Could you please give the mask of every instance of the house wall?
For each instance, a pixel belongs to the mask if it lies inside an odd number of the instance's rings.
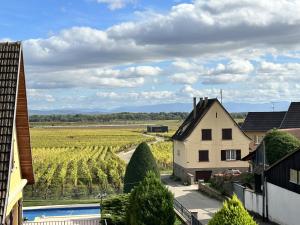
[[[26,181],[22,179],[20,165],[19,153],[16,135],[16,129],[14,129],[13,136],[13,157],[12,162],[13,160],[13,166],[11,171],[9,188],[8,199],[8,203],[6,211],[6,215],[10,215],[9,214],[16,205],[17,205],[19,200],[22,199],[22,190],[26,183]]]
[[[299,225],[299,220],[300,198],[300,194],[298,194],[270,183],[267,183],[268,197],[268,206],[269,218],[270,220],[279,224],[286,225]]]
[[[182,141],[174,140],[174,174],[182,178],[184,173],[191,173],[195,176],[195,171],[208,170],[213,172],[211,173],[217,173],[223,171],[228,168],[240,169],[240,170],[244,171],[248,170],[249,166],[248,162],[238,160],[234,161],[221,161],[221,150],[233,149],[237,149],[241,150],[241,158],[249,154],[249,145],[251,141],[250,139],[246,137],[236,124],[232,121],[231,117],[226,113],[219,103],[215,102],[197,126],[186,140]],[[222,140],[222,128],[232,128],[232,140]],[[209,150],[209,162],[199,162],[199,150]],[[202,141],[202,129],[212,129],[212,140],[208,141]]]
[[[259,144],[263,139],[266,134],[266,132],[258,131],[245,131],[246,135],[249,137],[250,137],[254,144],[255,145]],[[260,141],[258,142],[257,143],[257,138]]]
[[[174,162],[178,165],[184,167],[186,167],[187,157],[187,153],[185,147],[184,141],[173,140],[174,156]]]
[[[232,149],[241,149],[241,157],[246,156],[249,152],[249,147],[250,141],[242,132],[237,125],[233,122],[231,118],[216,101],[211,107],[208,113],[203,117],[201,121],[184,143],[185,147],[187,151],[186,166],[188,168],[239,168],[243,167],[248,168],[248,163],[243,161],[221,161],[221,150]],[[209,150],[209,162],[199,162],[198,153],[199,150]],[[222,140],[222,128],[232,128],[232,140]],[[212,141],[202,141],[202,129],[212,129]]]

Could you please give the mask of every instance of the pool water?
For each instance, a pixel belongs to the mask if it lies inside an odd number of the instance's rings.
[[[62,216],[81,215],[100,214],[100,206],[90,206],[88,207],[72,207],[52,208],[32,209],[24,209],[23,212],[23,217],[29,219],[27,220],[32,221],[37,217],[41,217],[58,216]]]

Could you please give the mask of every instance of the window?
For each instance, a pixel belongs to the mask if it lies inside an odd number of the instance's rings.
[[[290,169],[290,180],[289,181],[296,184],[299,183],[298,175],[298,171],[293,169]]]
[[[180,156],[180,149],[177,149],[177,156]]]
[[[212,140],[212,130],[210,129],[202,129],[202,140]]]
[[[221,150],[221,160],[224,161],[239,160],[241,159],[241,150]]]
[[[225,140],[232,140],[232,129],[230,128],[228,129],[222,129],[222,139]]]
[[[209,161],[209,151],[207,150],[199,150],[199,162],[205,162]]]

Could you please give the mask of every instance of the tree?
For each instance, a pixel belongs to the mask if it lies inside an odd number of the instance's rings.
[[[108,225],[125,225],[126,223],[126,211],[129,200],[129,195],[127,194],[121,194],[123,195],[118,195],[110,197],[109,198],[104,200],[103,204],[101,206],[101,224],[105,224],[105,220]]]
[[[172,193],[164,186],[153,172],[148,172],[145,178],[139,185],[135,187],[131,193],[127,210],[126,216],[128,225],[173,225],[175,221],[175,213],[173,207],[173,201],[174,199]]]
[[[233,195],[231,199],[224,202],[222,209],[219,210],[213,217],[209,222],[208,225],[258,225],[244,208],[242,204],[238,199],[236,195]]]
[[[300,147],[300,141],[294,136],[286,132],[280,131],[275,129],[269,132],[268,132],[264,139],[265,141],[266,157],[269,164],[272,164],[279,160],[287,154],[296,150]]]
[[[155,160],[149,147],[147,143],[143,142],[138,146],[133,154],[129,163],[127,166],[124,179],[124,193],[130,193],[133,187],[135,186],[144,179],[148,171],[153,171],[159,178],[159,171]]]

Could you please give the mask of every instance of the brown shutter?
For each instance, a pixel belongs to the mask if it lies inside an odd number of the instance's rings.
[[[221,161],[226,161],[226,150],[221,150]]]
[[[236,160],[241,160],[241,150],[236,150]]]

